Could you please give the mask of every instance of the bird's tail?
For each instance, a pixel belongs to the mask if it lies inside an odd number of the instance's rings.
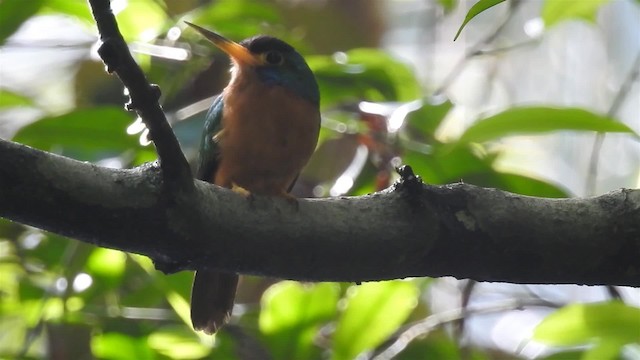
[[[191,318],[194,329],[203,331],[208,334],[213,334],[229,320],[232,311],[238,279],[237,274],[205,270],[196,271],[192,288],[191,299]]]

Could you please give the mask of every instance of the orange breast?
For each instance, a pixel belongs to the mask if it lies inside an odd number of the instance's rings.
[[[320,116],[318,107],[279,86],[266,86],[256,79],[242,83],[232,83],[224,91],[223,133],[220,140],[221,160],[214,181],[218,185],[228,187],[235,184],[257,194],[274,195],[286,194],[287,190],[297,175],[307,162],[315,149],[319,132]]]

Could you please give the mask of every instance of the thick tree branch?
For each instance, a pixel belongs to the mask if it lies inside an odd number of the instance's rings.
[[[386,191],[362,197],[300,200],[298,208],[283,200],[259,197],[250,201],[230,191],[197,181],[194,190],[167,199],[157,165],[150,165],[128,170],[107,169],[0,140],[0,216],[101,246],[147,255],[155,261],[159,269],[167,272],[202,267],[302,280],[323,281],[364,281],[420,276],[452,276],[483,281],[500,281],[522,283],[566,283],[640,286],[640,190],[618,190],[599,197],[583,199],[549,199],[529,197],[463,184],[440,186],[423,185],[406,173],[404,179]]]
[[[193,186],[193,178],[187,161],[159,103],[160,91],[159,87],[148,82],[144,74],[133,58],[122,36],[110,7],[110,0],[89,0],[94,18],[96,22],[102,43],[98,51],[106,66],[109,73],[115,73],[120,79],[127,89],[130,97],[127,109],[136,111],[148,129],[150,137],[156,148],[164,175],[163,179],[169,190],[169,194],[185,190],[190,191]]]

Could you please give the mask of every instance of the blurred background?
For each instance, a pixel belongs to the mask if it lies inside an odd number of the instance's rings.
[[[394,167],[407,163],[430,185],[461,181],[533,196],[553,197],[592,196],[620,188],[640,188],[640,143],[635,134],[640,133],[640,0],[507,0],[471,19],[454,42],[454,38],[475,0],[216,0],[112,0],[120,28],[148,79],[162,88],[161,101],[188,157],[194,161],[206,109],[228,81],[229,59],[182,23],[186,20],[217,31],[236,41],[260,33],[275,35],[294,45],[306,58],[321,86],[323,121],[318,149],[292,192],[299,197],[317,197],[366,194],[387,188],[397,178]],[[419,278],[357,285],[330,283],[310,284],[243,276],[231,324],[213,338],[191,331],[188,304],[192,273],[186,272],[166,276],[156,271],[148,258],[89,245],[0,219],[0,358],[41,359],[531,359],[640,359],[640,291],[631,288],[477,283],[469,280]],[[79,0],[0,0],[0,137],[106,167],[131,167],[157,159],[141,122],[122,108],[127,96],[119,80],[107,74],[97,55],[98,40],[87,2]]]

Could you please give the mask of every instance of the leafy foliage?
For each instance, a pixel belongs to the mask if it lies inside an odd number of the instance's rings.
[[[553,345],[572,346],[582,345],[590,343],[594,345],[585,355],[582,359],[607,359],[617,357],[623,345],[639,341],[640,329],[640,308],[630,306],[617,301],[605,303],[583,304],[569,305],[548,316],[535,330],[533,339]]]
[[[454,42],[458,38],[466,24],[478,15],[488,9],[505,1],[506,0],[480,0],[475,4],[474,4],[468,12],[463,22],[459,28],[454,38]]]
[[[333,351],[333,359],[339,360],[354,359],[362,352],[373,349],[377,346],[405,321],[410,313],[416,305],[416,300],[418,293],[417,287],[413,283],[405,281],[367,283],[359,286],[350,288],[347,294],[345,307],[336,324],[335,337]]]
[[[31,98],[6,90],[0,90],[0,109],[5,108],[28,106],[32,104]]]
[[[361,100],[378,101],[409,101],[420,97],[420,87],[415,77],[407,67],[387,54],[377,49],[353,49],[330,57],[326,56],[309,56],[307,60],[316,77],[321,90],[323,107],[335,106],[341,102]]]
[[[555,0],[544,0],[543,5],[542,17],[546,26],[550,27],[562,21],[574,19],[581,19],[587,21],[594,21],[597,10],[603,5],[611,0],[589,0],[577,1]],[[507,0],[480,0],[472,6],[468,12],[463,22],[459,28],[454,38],[454,42],[458,38],[465,26],[476,16],[494,6],[506,1]]]
[[[281,282],[270,287],[262,297],[262,308],[259,319],[260,329],[273,356],[279,359],[303,359],[318,358],[321,350],[312,343],[320,327],[332,319],[336,313],[336,304],[339,298],[339,288],[336,284],[326,283],[311,285],[304,285],[293,282]]]
[[[129,136],[123,131],[132,120],[130,115],[118,108],[114,107],[105,108],[95,107],[97,108],[76,110],[66,114],[50,117],[45,117],[30,125],[24,127],[13,137],[15,141],[48,151],[57,150],[65,154],[69,154],[81,160],[90,160],[95,161],[110,156],[116,156],[126,151],[134,150],[143,151],[135,138]]]
[[[550,27],[566,20],[579,19],[592,22],[595,21],[596,12],[601,6],[609,2],[609,0],[589,0],[570,2],[559,0],[546,0],[543,7],[542,16],[546,26]]]
[[[2,25],[0,28],[0,45],[4,44],[7,38],[11,35],[28,19],[40,10],[44,3],[44,0],[35,0],[26,2],[19,0],[6,0],[0,3],[0,22]]]
[[[105,359],[200,359],[212,356],[236,360],[244,350],[278,359],[349,359],[373,354],[385,348],[406,323],[422,320],[429,315],[427,294],[431,282],[416,279],[362,284],[306,284],[247,279],[240,291],[241,304],[228,331],[221,331],[213,340],[190,330],[188,301],[192,274],[186,272],[167,276],[158,273],[148,258],[82,244],[0,219],[0,358],[41,358],[52,352],[55,344],[68,350],[89,349],[94,357]],[[568,197],[570,192],[544,179],[497,170],[496,161],[501,152],[490,146],[505,136],[580,131],[620,133],[638,137],[631,129],[613,119],[581,109],[544,106],[511,108],[479,120],[467,128],[458,139],[448,140],[438,134],[460,106],[451,100],[432,100],[411,67],[382,50],[359,46],[320,56],[319,45],[306,43],[305,32],[297,20],[301,13],[277,2],[222,0],[208,4],[194,0],[135,0],[116,13],[121,30],[131,43],[153,45],[153,52],[138,46],[135,54],[151,80],[162,87],[164,105],[187,155],[194,156],[206,106],[193,109],[198,101],[219,91],[226,81],[228,59],[199,44],[200,39],[189,33],[169,36],[168,29],[180,29],[182,19],[209,25],[235,40],[263,32],[277,34],[305,53],[321,87],[324,122],[317,156],[300,179],[314,188],[334,188],[341,176],[350,171],[353,186],[343,191],[361,195],[380,190],[392,184],[396,162],[409,163],[426,182],[436,184],[464,181],[533,196]],[[32,123],[20,126],[11,140],[85,161],[125,167],[156,159],[153,148],[141,146],[136,137],[125,134],[134,117],[122,109],[122,90],[115,79],[100,79],[94,61],[86,56],[76,61],[69,76],[75,82],[75,108],[61,113],[41,108],[36,95],[0,88],[0,111],[34,108],[44,113]],[[637,340],[638,309],[616,303],[570,306],[549,317],[536,330],[534,339],[564,346],[597,344],[586,352],[574,351],[571,356],[615,356],[623,345]],[[60,0],[4,0],[0,2],[0,46],[28,20],[44,14],[67,17],[89,29],[94,24],[85,2]],[[445,330],[439,329],[412,343],[397,358],[460,358],[464,352]],[[570,18],[590,19],[605,1],[545,1],[542,14],[547,28]],[[479,0],[469,11],[455,38],[474,17],[504,0]],[[192,56],[188,63],[163,56],[160,50],[183,50]],[[448,13],[464,1],[438,0]],[[489,352],[472,351],[471,359],[490,358]],[[366,154],[358,170],[353,164],[358,154]],[[288,21],[292,32],[276,26]],[[351,25],[357,19],[342,19]]]
[[[555,108],[535,107],[537,108],[513,108],[479,121],[468,128],[458,141],[463,143],[488,141],[511,135],[538,134],[566,130],[604,132],[622,132],[637,135],[627,126],[608,117],[595,114],[584,109],[574,108],[563,109]]]

